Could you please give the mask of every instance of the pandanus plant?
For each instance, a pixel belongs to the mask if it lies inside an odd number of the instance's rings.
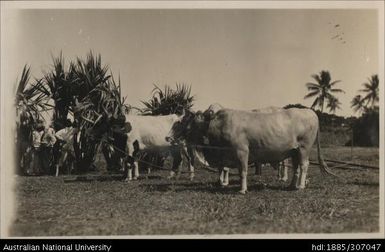
[[[17,167],[17,173],[21,173],[27,163],[24,164],[28,155],[32,140],[32,133],[34,126],[38,120],[43,118],[41,114],[51,109],[52,107],[49,103],[50,92],[45,85],[43,79],[36,79],[33,81],[30,80],[30,67],[25,65],[22,72],[21,77],[17,84],[15,104],[16,106],[16,140],[17,148],[16,155],[23,155],[21,156],[17,156],[17,160],[21,160],[20,164]]]
[[[130,108],[124,102],[126,100],[121,98],[120,83],[120,79],[117,85],[111,74],[111,78],[99,84],[86,95],[82,101],[76,105],[74,113],[75,119],[78,123],[79,130],[76,137],[75,142],[78,148],[75,152],[78,152],[83,163],[79,167],[89,167],[94,161],[95,155],[98,151],[99,147],[101,147],[108,165],[109,169],[117,168],[121,168],[120,158],[125,154],[125,142],[120,139],[125,135],[114,134],[114,128],[123,126],[125,122],[125,115]]]
[[[152,91],[152,96],[149,101],[141,101],[145,107],[141,110],[141,115],[166,115],[180,113],[184,110],[190,110],[193,105],[194,97],[191,93],[191,86],[184,84],[176,84],[176,88],[174,89],[166,85],[163,90],[158,86],[154,84],[154,88]],[[145,160],[146,163],[154,164],[161,167],[163,166],[164,158],[163,158],[157,154],[151,153],[144,153],[141,158]]]
[[[91,50],[84,59],[80,58],[70,62],[68,68],[65,67],[64,56],[60,53],[59,57],[53,58],[53,67],[50,72],[46,74],[44,79],[52,95],[55,105],[53,119],[56,130],[63,128],[66,123],[69,114],[73,113],[75,127],[77,128],[74,138],[74,148],[76,159],[76,170],[81,173],[88,171],[94,161],[98,143],[95,139],[85,134],[96,122],[102,118],[103,113],[112,113],[111,105],[116,107],[123,102],[120,98],[120,86],[118,87],[113,79],[112,75],[108,74],[109,67],[102,64],[101,56],[93,54]]]
[[[152,91],[152,98],[148,101],[141,101],[145,107],[142,111],[142,115],[167,115],[175,113],[180,113],[182,109],[189,110],[193,107],[194,96],[191,95],[191,87],[184,84],[176,84],[176,89],[173,89],[166,85],[163,90],[156,85]]]

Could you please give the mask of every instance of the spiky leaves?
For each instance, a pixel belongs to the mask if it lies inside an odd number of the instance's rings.
[[[17,166],[17,173],[22,174],[25,170],[25,166],[29,163],[26,159],[27,153],[32,140],[32,131],[37,120],[42,117],[42,113],[50,109],[50,105],[48,101],[50,93],[41,79],[35,79],[32,83],[30,80],[30,67],[25,65],[22,72],[21,77],[17,84],[15,104],[16,106],[16,114],[17,118],[16,127],[16,132],[17,148],[16,155],[19,155],[16,160],[22,161]]]
[[[68,114],[71,109],[73,105],[73,100],[77,93],[78,88],[73,73],[74,64],[70,63],[69,71],[65,69],[65,64],[64,59],[61,53],[57,58],[52,57],[53,63],[53,68],[49,73],[45,74],[44,78],[50,90],[52,96],[51,96],[55,103],[55,107],[53,115],[53,118],[55,130],[59,130],[63,128],[66,123],[67,118]]]
[[[120,86],[120,79],[118,85],[111,74],[110,78],[99,84],[88,93],[84,98],[75,108],[74,114],[79,126],[79,132],[76,141],[77,148],[75,150],[77,154],[81,159],[79,166],[80,169],[84,168],[86,171],[93,161],[100,144],[102,144],[107,161],[116,153],[114,141],[116,140],[111,137],[111,128],[114,127],[113,122],[115,122],[119,119],[125,121],[125,112],[127,114],[128,106],[124,104],[124,99],[121,99]],[[100,128],[97,130],[94,128]],[[88,134],[92,131],[92,134]]]
[[[21,120],[20,116],[25,120],[28,118],[31,122],[35,122],[39,118],[41,117],[41,113],[46,111],[50,109],[51,107],[48,101],[50,94],[49,90],[46,87],[42,79],[35,79],[34,82],[30,82],[30,68],[25,65],[23,69],[21,77],[17,87],[16,94],[16,101],[15,99],[17,114]]]
[[[141,112],[145,115],[167,115],[175,113],[181,112],[182,109],[189,110],[193,107],[194,96],[191,95],[191,87],[184,84],[176,84],[176,89],[171,89],[167,84],[162,91],[162,89],[156,85],[155,86],[152,92],[152,98],[148,102],[142,101],[142,102],[145,107]]]

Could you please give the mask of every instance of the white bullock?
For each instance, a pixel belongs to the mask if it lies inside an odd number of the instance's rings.
[[[182,154],[187,158],[190,174],[190,179],[194,179],[194,174],[193,157],[191,149],[183,145],[175,145],[167,141],[166,138],[174,124],[178,122],[183,118],[184,114],[180,116],[173,114],[172,115],[156,116],[126,115],[126,123],[130,124],[132,128],[130,132],[127,135],[127,145],[128,151],[127,166],[127,180],[137,179],[139,176],[138,160],[137,158],[140,151],[163,153],[170,152],[173,158],[172,170],[170,174],[169,178],[178,177],[180,173],[180,166],[182,159]],[[132,176],[132,170],[134,170],[134,176]]]

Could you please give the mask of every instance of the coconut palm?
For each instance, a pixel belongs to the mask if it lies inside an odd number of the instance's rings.
[[[327,107],[328,108],[330,112],[334,114],[337,109],[341,109],[340,106],[341,104],[338,99],[333,96],[334,97],[332,97],[328,100]]]
[[[364,88],[359,91],[367,94],[361,99],[366,102],[366,106],[370,104],[371,108],[374,108],[379,101],[379,79],[377,73],[376,75],[372,75],[371,78],[368,78],[368,82],[361,84],[365,87]]]
[[[357,112],[362,113],[366,110],[365,101],[361,95],[357,95],[352,99],[351,104],[352,109],[353,107],[354,112]]]
[[[318,75],[313,73],[312,78],[317,82],[315,83],[306,83],[306,87],[307,87],[309,93],[304,97],[305,99],[313,97],[317,97],[316,98],[310,107],[314,109],[317,105],[321,112],[323,112],[325,101],[329,101],[334,99],[338,99],[332,94],[335,93],[344,93],[343,89],[334,88],[335,85],[341,81],[337,80],[332,82],[330,73],[327,71],[322,70]]]

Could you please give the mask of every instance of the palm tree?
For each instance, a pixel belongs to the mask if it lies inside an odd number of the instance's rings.
[[[338,99],[333,96],[329,99],[327,104],[327,108],[329,108],[329,111],[334,114],[336,110],[336,109],[340,109],[340,106],[341,104]]]
[[[363,113],[364,112],[366,108],[365,104],[365,100],[363,99],[361,95],[357,95],[352,99],[351,104],[351,106],[355,112]]]
[[[371,106],[372,110],[379,101],[379,79],[377,74],[373,75],[369,78],[368,79],[369,82],[365,83],[363,83],[363,85],[365,88],[360,90],[360,92],[366,93],[366,95],[367,96],[363,97],[363,101],[365,101],[367,106],[368,105],[371,104]]]
[[[345,92],[341,89],[335,88],[333,87],[341,80],[338,80],[331,82],[331,76],[329,72],[327,71],[322,70],[319,74],[320,75],[314,74],[311,77],[318,83],[306,83],[307,88],[309,92],[304,98],[306,99],[309,98],[317,96],[316,97],[316,98],[311,106],[314,109],[317,105],[322,113],[323,112],[325,101],[325,100],[329,101],[334,99],[338,99],[332,94],[335,93],[343,93]]]

